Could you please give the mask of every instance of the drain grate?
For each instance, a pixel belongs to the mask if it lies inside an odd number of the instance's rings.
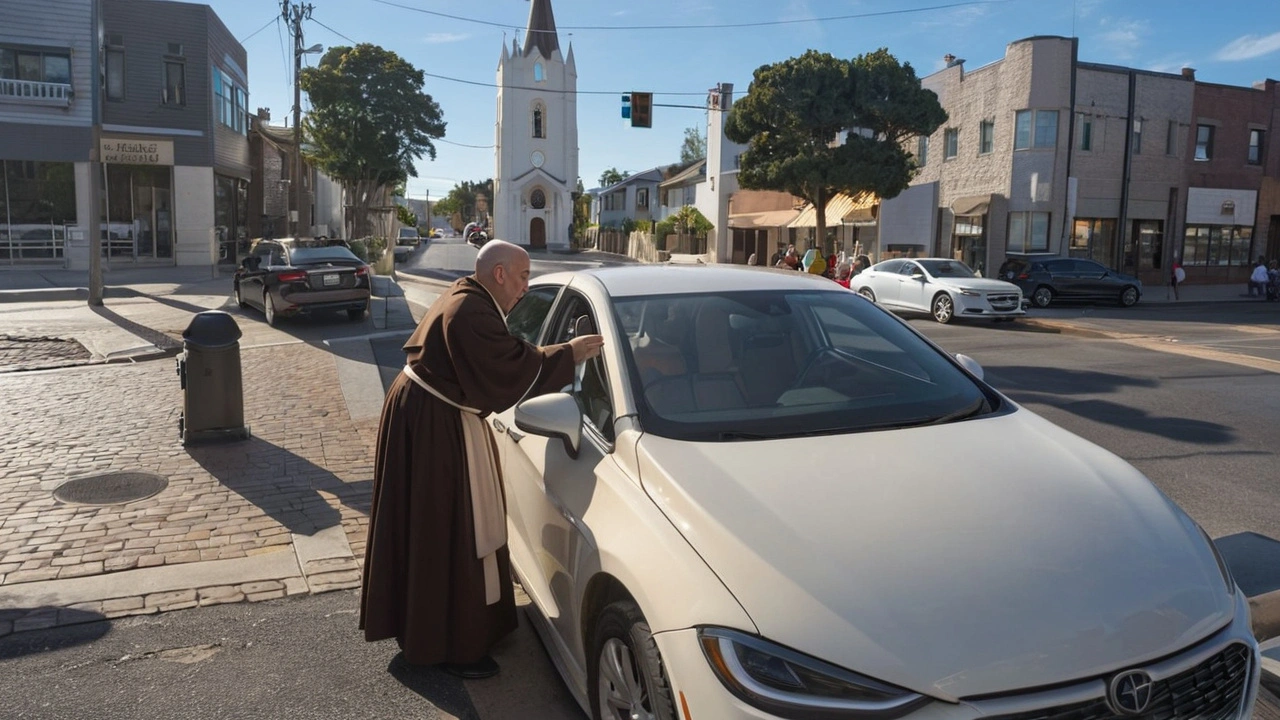
[[[83,505],[109,505],[129,503],[150,497],[164,490],[168,484],[167,478],[155,474],[139,472],[114,472],[75,479],[64,483],[53,491],[54,498],[64,503]]]

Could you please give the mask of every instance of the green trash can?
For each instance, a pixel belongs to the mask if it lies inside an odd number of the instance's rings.
[[[184,348],[177,361],[177,369],[183,394],[183,407],[179,422],[180,437],[184,445],[207,440],[249,438],[249,431],[244,421],[242,375],[238,341],[242,334],[233,316],[221,311],[207,311],[196,314],[183,333]]]

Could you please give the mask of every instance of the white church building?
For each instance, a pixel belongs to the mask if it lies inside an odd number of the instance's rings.
[[[550,0],[532,0],[523,49],[516,40],[508,48],[504,42],[497,72],[497,106],[493,217],[494,237],[533,248],[569,249],[573,215],[573,194],[576,189],[579,170],[576,90],[577,74],[572,47],[562,56]]]

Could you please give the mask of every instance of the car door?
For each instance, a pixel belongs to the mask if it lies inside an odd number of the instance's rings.
[[[931,282],[929,277],[918,263],[911,261],[905,261],[898,274],[899,284],[898,304],[901,308],[918,311],[928,312],[933,292],[935,287]]]
[[[596,470],[613,450],[614,408],[603,360],[598,357],[580,365],[581,379],[565,389],[576,399],[583,416],[583,436],[577,456],[572,458],[561,439],[523,433],[515,427],[514,408],[492,416],[491,421],[496,434],[504,438],[503,467],[507,489],[511,551],[528,593],[551,624],[562,658],[577,657],[572,648],[579,634],[574,571],[583,557],[593,556],[597,551],[593,540],[582,519],[590,504],[597,479]],[[597,328],[600,315],[583,295],[569,288],[561,293],[542,335],[543,345],[564,342],[574,337],[577,318],[587,315],[589,324]]]
[[[890,260],[873,266],[857,276],[857,288],[868,287],[875,295],[875,299],[882,304],[888,306],[896,305],[900,288],[898,272],[904,261],[900,260]]]
[[[1074,261],[1078,285],[1078,294],[1082,297],[1096,299],[1111,296],[1118,293],[1118,286],[1114,287],[1113,294],[1113,280],[1109,275],[1108,269],[1099,263],[1089,260],[1078,259]]]
[[[1063,299],[1070,299],[1079,297],[1080,289],[1075,267],[1075,260],[1063,258],[1047,261],[1043,264],[1049,276],[1049,281],[1051,288],[1056,296]]]
[[[259,242],[254,248],[251,254],[246,258],[240,283],[241,291],[241,297],[247,302],[259,307],[263,306],[264,277],[269,267],[273,254],[279,254],[280,250],[273,242]]]

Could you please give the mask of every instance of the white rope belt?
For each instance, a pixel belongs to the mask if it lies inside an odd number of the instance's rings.
[[[404,370],[407,377],[435,397],[460,411],[468,470],[477,558],[482,559],[485,582],[486,604],[491,605],[499,601],[501,593],[496,553],[507,542],[505,510],[498,466],[488,425],[479,417],[480,411],[456,403],[429,385],[417,375],[410,365],[406,363]]]

